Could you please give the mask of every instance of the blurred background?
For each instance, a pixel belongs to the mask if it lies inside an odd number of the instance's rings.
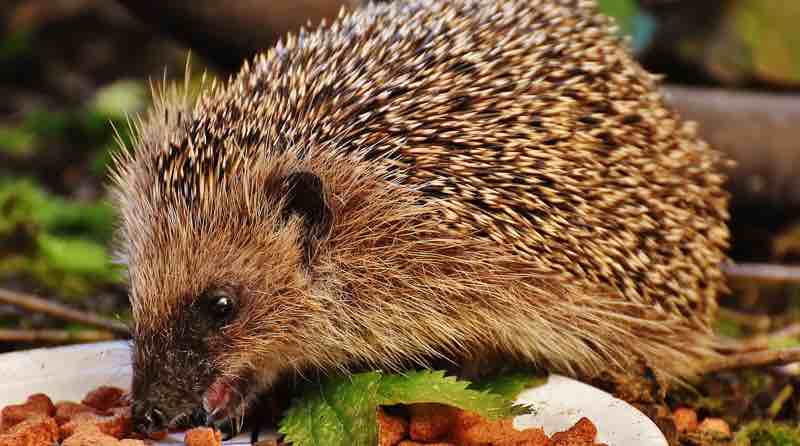
[[[126,116],[144,111],[150,102],[149,80],[183,79],[189,48],[195,78],[205,70],[221,79],[236,71],[242,60],[304,23],[334,16],[341,5],[356,6],[361,0],[240,0],[234,3],[206,0],[161,2],[141,0],[4,0],[0,13],[0,297],[0,351],[124,337],[129,314],[123,274],[108,257],[115,215],[104,198],[109,154],[129,138]],[[731,293],[723,298],[717,332],[769,348],[798,347],[800,311],[800,213],[800,115],[800,0],[600,0],[603,11],[615,17],[641,64],[665,77],[668,98],[684,117],[699,121],[702,134],[739,163],[730,173],[729,188],[733,195],[731,226],[734,234],[731,256],[743,266],[731,273]],[[777,420],[796,424],[800,406],[798,371],[790,367],[715,374],[698,393],[671,396],[670,405],[687,404],[704,414],[717,414],[738,428],[753,420]],[[664,415],[652,408],[649,413],[656,421]]]

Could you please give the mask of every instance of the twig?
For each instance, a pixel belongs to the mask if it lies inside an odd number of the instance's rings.
[[[752,330],[761,332],[766,331],[770,328],[771,320],[768,316],[764,315],[748,314],[728,308],[720,307],[718,310],[719,317],[725,318],[731,320],[737,324],[737,325],[744,326]]]
[[[99,330],[82,330],[78,331],[56,330],[24,330],[0,329],[0,342],[52,343],[56,344],[106,341],[116,339],[115,333]]]
[[[668,84],[665,88],[668,102],[685,118],[699,123],[700,134],[713,146],[719,149],[736,162],[737,166],[730,172],[729,187],[733,193],[733,204],[757,203],[778,206],[782,209],[797,208],[800,204],[800,176],[795,174],[800,163],[800,152],[796,149],[800,136],[800,128],[796,124],[800,118],[800,95],[787,93],[781,94],[727,89],[686,87]]]
[[[734,279],[760,282],[783,283],[796,283],[800,284],[800,267],[774,264],[744,263],[731,264],[723,265],[722,269],[729,277]]]
[[[786,403],[792,395],[794,391],[794,387],[790,384],[787,384],[781,391],[775,399],[770,405],[768,409],[768,414],[770,418],[774,419],[780,412]]]
[[[725,344],[720,347],[726,351],[738,353],[742,353],[768,349],[771,344],[789,338],[794,338],[800,335],[800,323],[794,323],[772,333],[755,335],[749,338],[737,339],[730,339],[726,338],[721,341]]]
[[[769,337],[771,339],[788,338],[793,337],[800,335],[800,323],[793,323],[786,326],[781,329],[770,334]]]
[[[735,354],[725,356],[717,360],[707,363],[703,372],[708,373],[734,369],[783,365],[800,362],[800,348],[788,348],[777,350],[766,350]]]
[[[46,314],[53,317],[96,327],[104,329],[116,334],[126,336],[130,334],[128,327],[121,322],[108,319],[96,314],[76,310],[57,303],[48,301],[39,297],[24,293],[4,289],[0,289],[0,303],[10,304],[24,309],[29,311]]]

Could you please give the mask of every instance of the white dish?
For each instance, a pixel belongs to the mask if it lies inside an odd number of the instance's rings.
[[[17,352],[0,355],[0,407],[23,402],[32,393],[47,393],[54,401],[67,400],[81,400],[87,392],[101,385],[111,385],[129,389],[131,376],[129,344],[125,342],[106,342]],[[558,375],[552,375],[544,385],[524,391],[518,396],[517,402],[521,404],[532,404],[535,409],[534,414],[517,417],[515,423],[516,428],[531,427],[543,427],[548,435],[568,428],[584,416],[590,419],[598,428],[598,442],[614,446],[667,446],[667,441],[653,422],[634,407],[592,386]],[[249,445],[249,435],[243,434],[224,444],[228,445]],[[159,445],[182,444],[182,435],[173,435]]]

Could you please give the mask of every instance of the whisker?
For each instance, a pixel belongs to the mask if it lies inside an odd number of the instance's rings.
[[[183,424],[187,421],[189,417],[189,413],[185,412],[179,414],[174,417],[169,421],[168,425],[170,428],[177,427]]]

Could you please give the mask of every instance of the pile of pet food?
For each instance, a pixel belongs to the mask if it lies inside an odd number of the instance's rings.
[[[2,409],[0,423],[0,446],[52,446],[57,443],[63,446],[143,446],[151,444],[151,440],[138,437],[132,430],[130,403],[123,390],[115,387],[102,386],[88,393],[80,403],[71,401],[61,401],[54,404],[50,398],[43,394],[35,394],[30,396],[25,403],[7,406]],[[198,428],[186,433],[185,444],[189,446],[217,446],[221,444],[221,433],[207,428]]]
[[[132,431],[130,402],[124,390],[114,387],[102,386],[88,393],[81,402],[63,401],[54,403],[44,394],[32,394],[25,403],[4,407],[0,421],[0,446],[52,446],[56,444],[63,446],[145,446],[163,438],[142,438]],[[380,408],[378,414],[379,446],[412,446],[425,445],[448,446],[603,446],[595,444],[596,428],[587,418],[582,418],[571,428],[548,437],[541,428],[515,430],[512,419],[496,421],[486,420],[475,414],[442,404],[412,404],[414,405]],[[200,427],[185,432],[185,446],[221,446],[221,432],[208,428]],[[273,441],[264,444],[281,445]]]

